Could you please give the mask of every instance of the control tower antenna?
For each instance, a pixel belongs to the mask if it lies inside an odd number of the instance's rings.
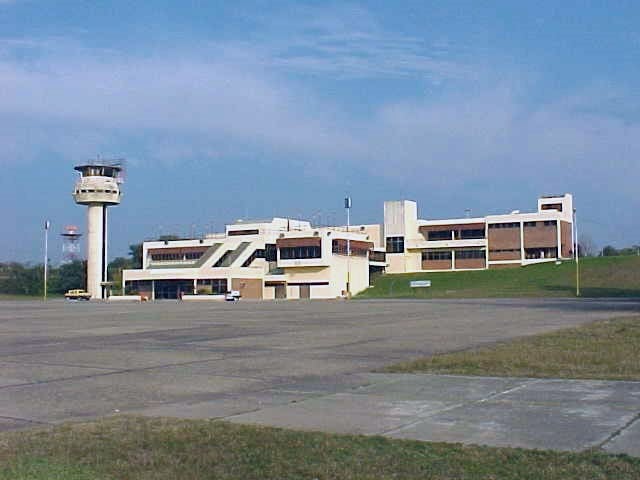
[[[120,204],[122,194],[120,186],[123,178],[123,160],[108,160],[98,157],[97,159],[74,167],[81,175],[76,182],[73,196],[76,203],[87,206],[87,289],[93,299],[105,299],[105,283],[107,279],[107,223],[107,206]]]
[[[83,235],[79,231],[78,227],[74,225],[68,225],[64,227],[64,231],[60,234],[63,240],[62,247],[62,263],[69,263],[80,260],[80,237]]]

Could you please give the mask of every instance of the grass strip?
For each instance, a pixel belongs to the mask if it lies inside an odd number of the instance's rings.
[[[613,478],[620,480],[640,478],[640,459],[597,452],[572,453],[397,440],[380,437],[328,434],[232,424],[219,421],[201,421],[132,417],[114,417],[90,423],[67,424],[53,428],[4,433],[0,435],[0,465],[4,465],[4,478],[21,478],[33,480],[59,478],[84,479],[152,479],[156,480],[237,479],[454,479],[536,479],[600,479]],[[65,468],[75,476],[54,476],[47,467]],[[6,476],[11,471],[21,472],[28,471],[30,476]]]
[[[625,380],[640,380],[640,315],[597,322],[578,327],[527,337],[472,350],[441,354],[389,366],[382,371],[390,373],[429,373],[469,375],[526,377]]]

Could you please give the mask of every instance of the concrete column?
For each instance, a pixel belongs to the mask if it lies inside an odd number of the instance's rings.
[[[520,240],[521,260],[521,265],[523,265],[525,261],[525,255],[524,234],[524,224],[521,220],[520,225]]]
[[[87,210],[87,290],[91,295],[92,299],[102,299],[102,288],[100,284],[102,280],[103,270],[103,241],[104,233],[103,228],[104,224],[103,211],[103,204],[89,204]]]
[[[561,231],[561,221],[557,219],[556,223],[557,235],[557,253],[556,258],[558,259],[562,257],[562,251],[561,246],[562,248]]]

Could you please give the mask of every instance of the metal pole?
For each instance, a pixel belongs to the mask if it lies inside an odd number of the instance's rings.
[[[574,246],[575,254],[576,278],[576,296],[579,297],[580,295],[580,289],[579,266],[579,251],[578,238],[577,217],[576,210],[575,207],[573,211],[573,215],[575,238],[575,242]]]
[[[50,221],[46,220],[44,225],[45,233],[45,241],[44,264],[44,287],[43,298],[46,302],[47,298],[47,288],[48,266],[48,233],[50,225]]]
[[[346,286],[347,294],[347,298],[351,298],[350,287],[350,255],[351,257],[350,244],[349,232],[350,226],[350,218],[351,198],[346,196],[345,201],[345,208],[347,212],[347,281]]]

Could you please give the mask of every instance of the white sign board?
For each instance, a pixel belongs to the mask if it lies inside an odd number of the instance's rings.
[[[410,287],[413,288],[419,288],[430,287],[431,285],[431,281],[429,280],[419,280],[417,281],[410,281]]]

